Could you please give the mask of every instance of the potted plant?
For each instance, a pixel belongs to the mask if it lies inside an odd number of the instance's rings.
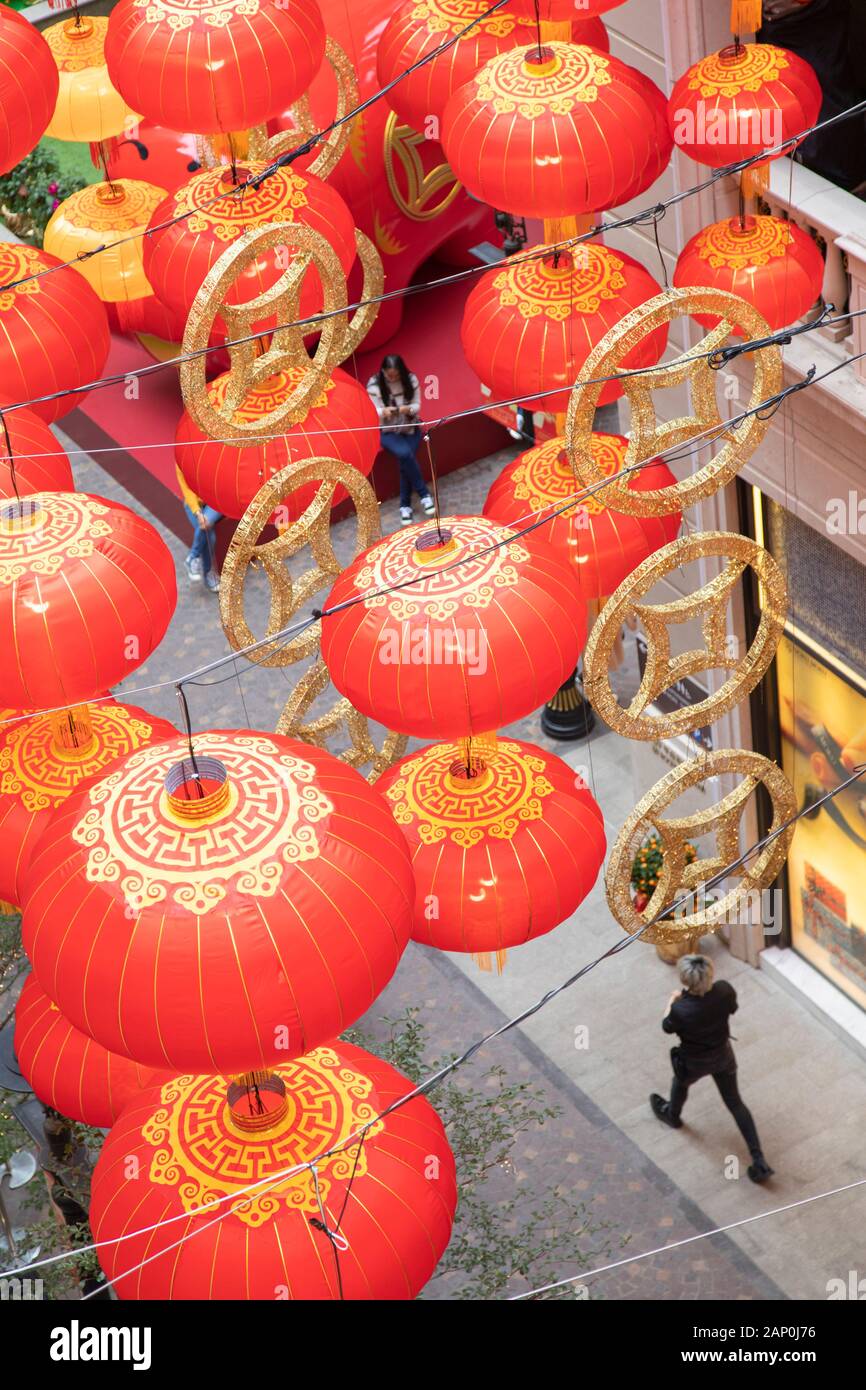
[[[658,883],[664,859],[663,849],[657,837],[652,835],[639,849],[632,863],[631,884],[634,891],[633,902],[637,911],[642,912],[646,907]],[[685,938],[674,944],[656,943],[656,951],[660,958],[673,965],[682,955],[696,952],[700,943],[700,932],[693,937]],[[687,843],[685,849],[685,862],[690,865],[697,857],[697,851],[691,843]]]

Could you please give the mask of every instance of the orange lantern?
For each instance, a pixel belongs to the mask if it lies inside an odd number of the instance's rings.
[[[93,1174],[90,1219],[102,1267],[121,1300],[402,1300],[415,1298],[432,1274],[449,1241],[457,1196],[454,1161],[441,1122],[428,1100],[418,1095],[381,1120],[374,1118],[413,1090],[413,1083],[377,1057],[340,1040],[273,1068],[272,1074],[240,1077],[230,1086],[219,1076],[179,1076],[129,1102],[104,1144]],[[280,1177],[336,1147],[340,1151],[320,1161],[315,1179],[310,1169]],[[358,1130],[368,1125],[359,1148]]]
[[[262,485],[288,464],[319,456],[334,457],[352,465],[365,476],[369,475],[379,449],[379,417],[363,385],[337,367],[303,420],[287,426],[282,434],[260,440],[213,440],[203,433],[184,411],[176,435],[176,461],[194,493],[224,515],[240,518]],[[251,389],[231,418],[240,425],[270,415],[282,399],[295,390],[303,374],[303,368],[288,368]],[[289,494],[285,520],[296,519],[316,494],[315,483]],[[207,385],[208,394],[216,408],[222,405],[231,374],[223,374]],[[332,506],[348,496],[341,485],[335,489]]]
[[[355,1022],[388,983],[408,939],[414,890],[406,845],[382,802],[360,774],[320,748],[244,730],[195,734],[193,757],[181,736],[136,751],[73,793],[54,813],[32,856],[23,885],[23,936],[39,982],[73,1023],[108,1048],[153,1066],[237,1072],[306,1052]]]
[[[231,168],[222,166],[201,171],[169,196],[155,209],[144,245],[144,269],[158,297],[169,307],[187,314],[206,275],[226,249],[248,229],[267,223],[300,223],[320,232],[336,253],[346,275],[355,260],[354,222],[347,206],[336,190],[314,176],[296,172],[288,166],[280,169],[256,187],[247,187],[239,192]],[[287,267],[286,248],[277,247],[261,253],[239,276],[228,293],[228,301],[236,305],[256,298],[279,281]],[[322,291],[316,267],[311,267],[303,280],[300,303],[301,318],[322,308]],[[248,163],[236,172],[238,182],[263,171],[265,164]]]
[[[48,709],[89,700],[130,674],[162,640],[177,601],[173,556],[152,525],[118,502],[75,492],[47,492],[0,505],[0,648],[4,653],[3,699],[18,709]]]
[[[562,437],[555,437],[526,452],[505,467],[491,487],[484,505],[484,515],[507,526],[525,522],[527,514],[550,514],[550,520],[543,531],[550,544],[568,556],[574,567],[583,597],[588,602],[602,602],[639,563],[678,535],[682,515],[675,511],[662,516],[637,516],[615,512],[605,505],[603,490],[563,510],[569,499],[582,490],[566,454]],[[606,477],[613,477],[622,469],[628,442],[624,436],[594,433],[591,442],[593,461]],[[677,481],[665,463],[656,460],[630,475],[628,486],[630,491],[658,490]]]
[[[88,186],[74,193],[56,208],[45,229],[43,243],[45,250],[63,261],[78,260],[75,268],[88,282],[104,302],[127,302],[150,296],[152,291],[143,268],[143,237],[154,210],[166,197],[166,190],[142,181],[122,179]],[[87,256],[98,247],[106,247],[98,255]]]
[[[0,7],[0,175],[9,172],[37,145],[51,119],[58,93],[59,80],[57,69],[46,41],[34,25],[6,5]]]
[[[675,143],[681,151],[700,164],[719,168],[775,147],[808,130],[817,121],[822,103],[821,89],[812,67],[796,54],[771,44],[735,44],[701,59],[676,82],[668,102],[669,118]],[[767,185],[767,160],[750,168],[746,187],[755,191]],[[770,159],[793,153],[793,144],[771,155]]]
[[[111,765],[142,746],[173,737],[177,730],[166,720],[153,717],[137,707],[106,699],[73,711],[17,717],[14,710],[0,711],[0,899],[17,904],[21,902],[21,883],[34,848],[53,813],[85,780],[105,772]]]
[[[549,698],[574,668],[586,637],[586,610],[571,566],[534,532],[522,538],[486,518],[465,516],[443,519],[440,532],[422,523],[386,537],[356,559],[337,579],[324,609],[341,609],[322,619],[321,653],[336,688],[360,711],[388,727],[421,738],[455,738],[489,732],[522,718]]]
[[[809,311],[821,294],[824,274],[824,261],[816,242],[792,221],[763,215],[736,217],[712,224],[698,232],[685,246],[679,257],[673,278],[675,287],[709,286],[738,296],[756,308],[774,332],[793,323]],[[716,316],[694,315],[703,327],[712,328],[719,322]]]
[[[84,141],[99,145],[129,129],[139,119],[112,85],[106,64],[104,48],[108,25],[108,17],[82,15],[76,11],[74,16],[48,26],[43,33],[57,67],[59,76],[59,89],[56,105],[45,135],[65,141]]]
[[[642,191],[658,176],[653,113],[625,63],[588,46],[552,41],[539,48],[513,48],[492,59],[450,97],[443,116],[442,141],[451,169],[474,196],[496,207],[525,216],[552,219],[609,208]]]
[[[104,52],[112,82],[132,108],[160,126],[206,134],[241,132],[260,124],[304,94],[321,63],[325,45],[324,25],[315,0],[146,0],[120,0],[111,11]]]
[[[0,499],[9,499],[44,491],[73,491],[74,484],[69,458],[48,426],[32,410],[20,409],[8,413],[4,418],[5,429],[0,425]]]
[[[497,400],[529,401],[543,392],[555,393],[541,397],[536,407],[550,414],[566,410],[571,390],[593,348],[624,315],[662,292],[658,282],[631,256],[588,241],[564,253],[545,256],[535,254],[540,248],[529,248],[478,278],[466,300],[460,336],[468,363]],[[623,369],[639,369],[657,364],[668,342],[666,326],[643,338],[622,362]],[[608,404],[623,393],[617,381],[604,385],[598,402]]]
[[[78,389],[99,377],[108,356],[110,337],[105,308],[77,270],[63,265],[57,258],[31,245],[0,242],[0,378],[6,399],[32,401],[31,410],[45,421],[52,422],[81,404],[85,393]],[[42,402],[36,398],[63,391],[75,392]]]
[[[575,911],[593,886],[604,858],[606,844],[602,813],[588,789],[563,760],[528,743],[502,738],[467,759],[455,743],[432,744],[402,758],[375,782],[408,843],[417,887],[412,938],[431,947],[480,955],[485,966],[490,952],[499,955],[555,928]]]
[[[108,1051],[70,1024],[39,986],[32,973],[25,982],[15,1009],[14,1049],[20,1070],[39,1100],[74,1121],[97,1127],[108,1127],[116,1121],[126,1104],[163,1079],[161,1074]]]
[[[427,133],[431,117],[440,118],[450,96],[494,56],[518,46],[529,47],[536,39],[535,19],[515,13],[511,7],[488,14],[487,0],[404,0],[389,20],[377,47],[377,73],[383,87],[455,36],[475,19],[480,20],[473,29],[451,47],[401,80],[387,93],[386,99],[401,120],[419,132]],[[606,51],[610,44],[602,21],[588,18],[572,25],[574,40]]]

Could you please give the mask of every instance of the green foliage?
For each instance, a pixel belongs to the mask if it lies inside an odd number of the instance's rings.
[[[40,144],[12,170],[0,178],[0,214],[3,220],[17,236],[41,246],[45,228],[57,205],[86,184],[87,180],[71,174],[63,169],[50,151]]]
[[[662,849],[657,838],[653,836],[645,842],[638,851],[632,864],[631,883],[636,892],[650,898],[656,886],[661,872],[664,857]],[[694,862],[697,852],[694,846],[688,842],[685,848],[685,864]]]

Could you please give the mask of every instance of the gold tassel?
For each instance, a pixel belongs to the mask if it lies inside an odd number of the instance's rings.
[[[764,161],[750,166],[741,172],[741,189],[745,199],[765,197],[769,189],[770,179],[770,161]]]
[[[762,0],[732,0],[730,26],[733,34],[739,36],[745,34],[755,33],[760,29],[762,20]]]
[[[497,733],[493,731],[487,733],[462,737],[457,740],[458,754],[458,761],[465,767],[475,771],[479,764],[483,765],[486,760],[495,755],[497,744]]]
[[[481,971],[490,972],[493,967],[493,957],[495,954],[497,973],[502,975],[507,956],[507,949],[501,949],[493,953],[488,952],[480,953],[471,953],[473,960]]]
[[[540,32],[542,43],[552,41],[571,42],[572,36],[572,27],[571,20],[558,21],[548,20],[540,20]]]
[[[595,220],[593,213],[592,214],[571,215],[555,218],[546,218],[543,221],[545,244],[554,244],[575,237],[583,235],[593,227]]]

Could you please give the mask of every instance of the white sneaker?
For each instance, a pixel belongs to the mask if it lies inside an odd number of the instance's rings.
[[[424,511],[427,515],[431,515],[435,513],[435,502],[431,495],[426,496],[421,498],[421,505]]]
[[[411,506],[400,507],[400,514],[401,524],[405,526],[412,524],[414,518]]]
[[[204,583],[206,588],[210,591],[216,593],[220,592],[220,580],[219,576],[215,570],[211,568],[204,576]]]
[[[203,574],[202,558],[196,556],[188,555],[186,558],[185,564],[188,576],[190,582],[197,583],[202,582]]]

